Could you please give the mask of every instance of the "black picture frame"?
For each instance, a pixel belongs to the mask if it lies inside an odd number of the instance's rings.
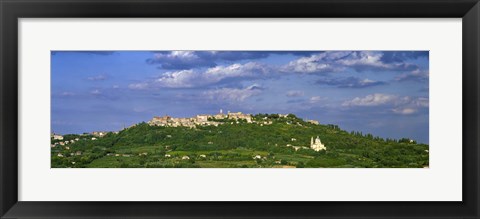
[[[0,0],[1,30],[0,49],[1,53],[0,96],[1,113],[0,118],[0,217],[5,218],[171,218],[307,218],[479,218],[479,127],[479,100],[480,89],[479,72],[480,6],[477,0],[255,0],[141,0],[96,1],[90,0]],[[18,18],[83,18],[117,18],[154,17],[204,17],[219,18],[236,17],[281,18],[304,17],[329,17],[410,18],[462,18],[463,50],[462,76],[463,108],[463,164],[463,201],[459,202],[28,202],[18,201],[18,64]]]

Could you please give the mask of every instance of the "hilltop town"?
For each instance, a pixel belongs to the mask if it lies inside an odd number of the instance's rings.
[[[210,125],[217,126],[223,123],[218,120],[223,120],[228,119],[233,121],[244,120],[249,123],[252,123],[252,116],[249,114],[244,114],[240,112],[234,113],[229,112],[224,115],[222,109],[218,114],[214,115],[203,114],[188,118],[174,118],[167,115],[162,117],[155,116],[153,119],[148,122],[148,124],[158,126],[166,126],[175,127],[182,126],[194,128],[197,125]]]
[[[204,114],[193,117],[187,118],[174,118],[169,116],[165,116],[161,117],[156,116],[148,122],[149,125],[154,126],[179,127],[188,127],[193,128],[199,125],[202,126],[217,126],[225,123],[236,124],[240,123],[242,121],[248,123],[253,123],[261,125],[259,126],[267,125],[271,125],[273,121],[268,119],[268,117],[261,118],[260,120],[255,120],[251,114],[244,114],[241,112],[232,112],[228,111],[225,115],[222,109],[220,109],[219,113],[214,115]],[[288,147],[292,147],[296,150],[303,149],[312,149],[316,151],[324,150],[328,149],[322,144],[318,135],[315,140],[311,137],[310,147],[300,146],[294,146],[290,144],[285,145]],[[287,118],[289,114],[277,114],[279,118]],[[307,122],[317,125],[320,123],[315,120],[307,120]],[[295,137],[290,139],[293,141],[296,141]]]
[[[219,113],[213,115],[207,114],[203,114],[188,118],[175,118],[167,115],[162,117],[154,116],[151,120],[147,122],[150,126],[173,127],[183,127],[194,128],[197,126],[218,126],[226,123],[231,124],[238,124],[242,122],[257,124],[261,126],[270,125],[274,122],[266,116],[257,120],[250,114],[245,114],[241,112],[228,112],[224,114],[222,109],[220,109]],[[326,146],[322,144],[319,136],[317,136],[314,141],[314,137],[311,137],[311,141],[309,146],[296,146],[291,144],[287,144],[284,146],[294,148],[296,151],[300,149],[311,149],[316,151],[327,150]],[[79,137],[69,140],[63,141],[63,135],[53,134],[50,137],[55,141],[51,145],[52,148],[58,146],[56,145],[64,146],[69,149],[68,144],[72,144],[79,141]],[[105,136],[110,132],[100,131],[95,131],[91,133],[91,137],[83,138],[81,140],[90,140],[94,141]],[[305,121],[315,125],[319,125],[319,122],[315,120],[307,120]],[[287,118],[289,114],[274,114],[281,118]],[[291,138],[292,143],[296,141],[296,138]],[[79,150],[76,154],[82,154]],[[118,132],[112,132],[110,133],[118,134]]]
[[[218,114],[203,114],[197,115],[193,117],[187,118],[176,118],[166,115],[161,117],[157,116],[153,117],[152,120],[148,121],[148,124],[154,126],[158,126],[177,127],[181,126],[193,128],[198,125],[203,126],[210,126],[208,125],[216,126],[228,122],[232,124],[235,123],[239,123],[242,121],[248,123],[256,123],[262,125],[269,125],[273,122],[266,117],[265,117],[260,120],[255,120],[251,114],[245,114],[241,112],[232,112],[228,111],[225,115],[221,109]],[[314,124],[319,125],[319,122],[315,120],[304,120],[307,122]],[[274,114],[281,118],[287,118],[288,114]]]
[[[218,114],[201,114],[186,118],[177,118],[169,116],[156,116],[146,122],[142,122],[116,132],[97,131],[83,134],[51,135],[51,149],[52,167],[94,167],[98,168],[109,167],[138,168],[145,167],[154,168],[181,167],[196,168],[246,168],[262,168],[277,167],[281,168],[324,167],[428,167],[428,145],[418,144],[411,139],[403,138],[398,140],[381,138],[359,132],[348,132],[332,124],[321,124],[317,121],[302,119],[292,114],[245,114],[241,112],[231,112],[223,113],[221,109]]]

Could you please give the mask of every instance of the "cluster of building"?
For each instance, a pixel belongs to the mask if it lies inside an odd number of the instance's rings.
[[[92,135],[98,137],[103,137],[108,134],[108,132],[102,131],[96,131],[92,132]]]
[[[53,135],[58,137],[56,137],[57,138],[53,137],[54,140],[61,140],[58,142],[56,142],[52,144],[51,145],[52,148],[56,147],[58,145],[63,146],[74,143],[80,140],[81,139],[77,138],[71,140],[61,141],[63,140],[63,136],[60,135]],[[61,136],[59,137],[57,136]]]
[[[53,140],[60,140],[51,144],[52,149],[58,146],[64,146],[62,147],[66,150],[70,150],[70,147],[66,145],[71,144],[72,144],[81,140],[88,140],[90,139],[82,138],[83,139],[77,138],[63,141],[64,139],[64,137],[63,136],[58,134],[53,133],[52,132],[51,137]],[[96,137],[91,137],[91,139],[92,141],[97,140],[97,137],[104,137],[108,132],[92,132],[91,134]],[[70,152],[70,156],[80,156],[82,155],[82,151],[81,151]],[[58,153],[57,156],[59,157],[63,157],[66,156],[62,153]],[[75,162],[72,162],[72,164],[75,164]]]
[[[59,140],[56,142],[51,144],[51,147],[54,148],[59,145],[62,146],[69,145],[67,144],[72,144],[78,141],[83,140],[89,140],[85,138],[79,139],[81,138],[70,139],[72,140],[65,140],[64,142],[64,138],[63,136],[58,134],[53,133],[52,132],[51,137],[54,140]],[[88,138],[93,141],[94,141],[98,139],[98,137],[104,137],[109,132],[101,131],[95,131],[91,133],[94,137]]]
[[[218,126],[219,122],[212,121],[208,121],[208,115],[197,115],[196,117],[188,118],[176,118],[165,115],[167,116],[159,117],[157,116],[153,117],[153,119],[148,122],[149,125],[156,126],[163,126],[176,127],[183,126],[192,128],[196,126],[197,125],[211,125]]]
[[[207,114],[203,114],[188,118],[175,118],[167,115],[163,116],[156,116],[152,118],[152,120],[148,121],[148,125],[157,126],[180,127],[180,126],[193,128],[197,125],[204,125],[208,126],[210,125],[217,126],[224,123],[223,119],[233,120],[237,121],[242,120],[246,121],[248,123],[257,123],[261,125],[271,125],[273,121],[268,121],[266,116],[263,121],[254,121],[251,114],[245,114],[241,112],[230,112],[224,113],[221,109],[218,114],[211,115]],[[318,125],[320,123],[315,120],[307,120],[307,122]],[[286,118],[289,114],[278,114],[280,118]]]
[[[223,122],[217,120],[224,120],[222,119],[236,120],[238,123],[238,120],[244,120],[248,123],[252,123],[253,120],[251,114],[244,114],[241,112],[229,112],[225,115],[221,109],[218,114],[212,115],[205,114],[199,115],[194,116],[196,117],[184,118],[177,118],[171,117],[167,115],[162,117],[157,116],[153,117],[153,119],[148,122],[149,125],[156,126],[162,126],[177,127],[181,126],[194,128],[197,125],[204,125],[208,126],[210,125],[217,126]]]

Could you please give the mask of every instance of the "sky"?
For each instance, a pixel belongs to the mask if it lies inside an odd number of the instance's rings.
[[[198,114],[217,114],[219,110],[254,114],[261,113],[292,113],[301,118],[317,120],[323,124],[335,124],[348,131],[359,131],[386,138],[408,138],[429,144],[429,51],[51,51],[51,120],[52,132],[63,134],[99,131],[117,131],[134,124],[149,120],[154,116],[192,117]]]

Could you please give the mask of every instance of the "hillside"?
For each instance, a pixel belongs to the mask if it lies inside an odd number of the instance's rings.
[[[395,140],[391,139],[384,139],[367,134],[356,132],[347,132],[334,125],[313,124],[302,120],[291,114],[285,117],[280,117],[276,114],[259,114],[252,117],[255,122],[251,123],[241,119],[237,120],[222,119],[218,126],[211,125],[205,126],[183,127],[153,126],[146,123],[141,123],[116,133],[111,132],[102,137],[95,137],[91,135],[65,135],[63,141],[72,141],[68,144],[51,146],[51,168],[78,167],[111,168],[119,167],[126,168],[174,168],[185,167],[192,168],[201,167],[205,168],[270,167],[295,167],[299,168],[324,167],[347,168],[355,167],[378,168],[393,167],[421,168],[429,165],[428,145],[417,143],[408,139]],[[326,145],[327,150],[316,151],[309,148],[312,137],[320,136],[322,143]],[[52,145],[60,141],[52,139]]]

